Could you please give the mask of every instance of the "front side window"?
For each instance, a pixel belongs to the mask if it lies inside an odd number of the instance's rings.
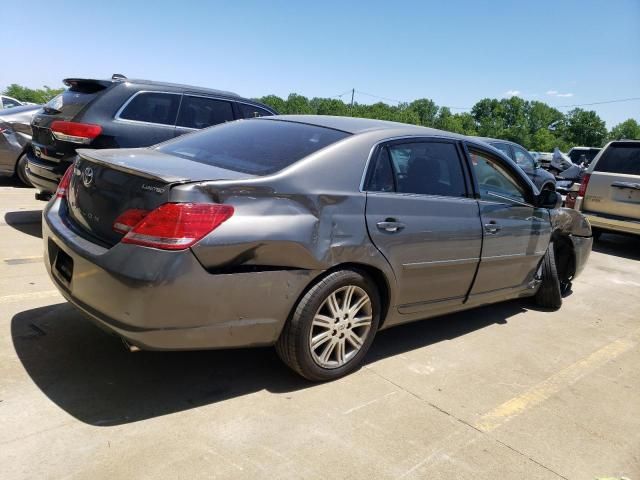
[[[122,119],[167,125],[175,125],[176,118],[181,97],[181,95],[177,94],[154,92],[142,92],[134,96],[129,102],[119,116]]]
[[[452,143],[436,142],[416,142],[412,143],[391,145],[382,148],[370,177],[369,190],[413,194],[461,197],[467,196],[462,168],[456,146]]]
[[[513,146],[513,149],[516,163],[525,171],[532,171],[534,168],[534,162],[532,157],[526,152],[521,148]]]
[[[204,164],[229,170],[256,175],[267,175],[278,171],[325,147],[349,136],[346,132],[318,126],[278,120],[254,119],[225,123],[212,128],[179,137],[174,140],[161,144],[157,150]]]
[[[233,110],[231,102],[209,98],[184,95],[178,118],[177,125],[183,127],[198,129],[202,129],[214,125],[234,120]]]
[[[480,192],[481,199],[489,201],[499,202],[507,200],[512,200],[518,202],[526,202],[523,188],[515,177],[505,168],[501,165],[499,161],[488,154],[480,151],[471,150],[470,155],[472,164]]]
[[[238,103],[238,106],[240,110],[242,118],[252,118],[266,116],[271,116],[272,113],[262,108],[253,105]]]

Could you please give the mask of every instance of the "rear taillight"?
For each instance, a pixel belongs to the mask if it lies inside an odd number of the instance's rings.
[[[135,225],[131,228],[122,240],[123,243],[135,244],[145,246],[168,250],[178,250],[188,248],[208,234],[232,216],[235,210],[231,205],[215,204],[173,203],[166,203],[147,214]],[[128,217],[130,223],[135,219],[135,215],[131,213]],[[129,213],[125,212],[119,219]]]
[[[74,169],[73,163],[66,171],[61,180],[56,191],[56,198],[66,198],[68,190],[73,173]]]
[[[53,122],[50,127],[53,135],[56,139],[76,143],[87,144],[102,133],[102,128],[100,125],[88,124],[58,120]]]
[[[584,197],[590,178],[590,174],[585,174],[582,179],[578,193],[579,198],[580,197]]]

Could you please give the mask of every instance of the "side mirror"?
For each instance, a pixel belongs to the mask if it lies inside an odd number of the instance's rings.
[[[559,208],[562,204],[562,196],[555,191],[545,189],[538,195],[537,200],[537,206],[542,208],[553,209]]]

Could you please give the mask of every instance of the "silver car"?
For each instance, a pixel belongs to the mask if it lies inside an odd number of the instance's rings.
[[[589,225],[577,211],[558,208],[559,196],[553,191],[540,192],[513,162],[486,144],[466,137],[432,129],[376,120],[318,116],[275,116],[226,123],[149,148],[113,150],[78,150],[79,157],[65,175],[55,198],[45,207],[43,229],[46,268],[64,296],[94,321],[121,336],[132,348],[161,350],[222,348],[275,345],[281,358],[295,371],[313,381],[331,380],[352,371],[360,365],[378,330],[404,323],[518,297],[534,297],[543,308],[560,308],[563,292],[582,269],[593,245]]]

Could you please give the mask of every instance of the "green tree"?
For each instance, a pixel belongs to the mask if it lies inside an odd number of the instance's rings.
[[[418,124],[429,127],[435,127],[435,121],[439,108],[431,99],[419,99],[412,102],[408,105],[408,109],[414,111],[418,120]]]
[[[572,146],[602,146],[608,134],[604,121],[597,115],[595,111],[586,111],[579,108],[575,108],[566,114],[566,122],[562,127],[560,131],[565,140]]]
[[[286,105],[284,111],[279,113],[296,114],[314,114],[314,112],[307,97],[293,93],[291,93],[288,97],[286,101]]]
[[[612,128],[612,129],[609,135],[609,140],[631,139],[636,140],[640,140],[640,124],[634,119],[629,119]]]
[[[286,105],[286,101],[279,97],[275,95],[268,95],[263,97],[255,99],[258,101],[274,109],[281,114],[285,113]]]
[[[47,86],[44,86],[40,89],[33,89],[16,84],[11,84],[1,93],[3,94],[24,102],[29,102],[39,104],[47,103],[51,99],[65,90],[63,88],[53,89]]]

